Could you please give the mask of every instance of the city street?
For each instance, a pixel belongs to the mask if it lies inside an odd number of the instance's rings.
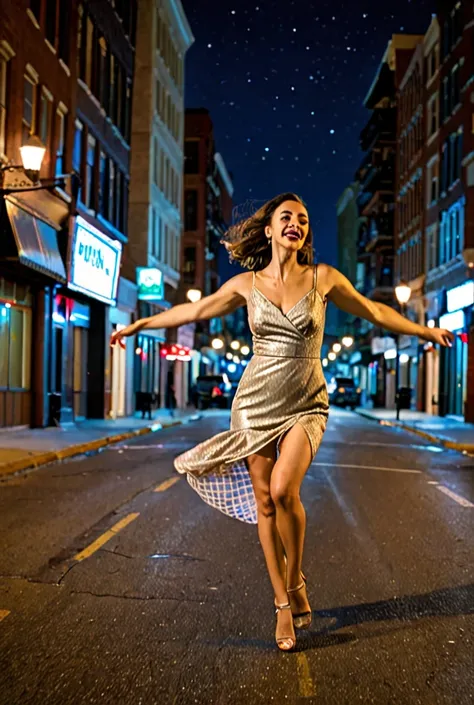
[[[403,430],[384,427],[354,413],[334,409],[321,448],[303,484],[302,495],[308,518],[305,566],[314,618],[310,632],[299,632],[296,652],[279,653],[274,641],[273,598],[255,528],[230,519],[205,505],[172,468],[173,456],[229,426],[229,412],[208,412],[200,421],[161,431],[98,452],[4,479],[0,484],[0,705],[81,705],[88,702],[115,705],[248,705],[267,704],[368,705],[463,705],[474,702],[474,457],[437,447]]]

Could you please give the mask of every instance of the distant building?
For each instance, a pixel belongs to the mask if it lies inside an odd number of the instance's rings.
[[[127,248],[128,260],[128,276],[135,279],[137,267],[139,281],[137,317],[148,317],[166,309],[178,302],[178,293],[183,226],[182,220],[184,141],[184,78],[185,56],[194,39],[180,0],[161,0],[139,3],[132,126],[129,226],[130,238]],[[135,343],[134,390],[139,401],[141,393],[153,394],[162,406],[169,404],[170,365],[168,360],[160,355],[164,342],[176,342],[176,330],[147,330],[137,336]],[[191,330],[185,333],[193,347]],[[188,363],[176,362],[177,369]]]
[[[220,287],[218,268],[218,254],[223,245],[219,243],[231,222],[232,210],[233,183],[222,156],[216,149],[212,122],[208,109],[186,109],[185,150],[185,182],[184,205],[185,229],[182,254],[182,299],[185,301],[188,289],[198,289],[204,297],[214,293]],[[196,328],[195,349],[201,354],[193,360],[193,379],[198,375],[219,371],[220,360],[223,354],[212,349],[212,338],[224,333],[223,321],[219,318],[198,322]]]

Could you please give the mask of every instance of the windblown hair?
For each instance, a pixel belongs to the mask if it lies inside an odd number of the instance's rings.
[[[271,244],[265,234],[265,227],[270,225],[274,213],[279,206],[286,201],[292,201],[297,202],[306,207],[304,201],[294,193],[284,193],[275,197],[263,205],[251,216],[230,227],[221,241],[229,253],[229,260],[237,262],[244,268],[255,271],[263,270],[270,263],[272,255]],[[312,265],[314,261],[313,238],[313,233],[310,225],[304,245],[297,253],[297,263]]]

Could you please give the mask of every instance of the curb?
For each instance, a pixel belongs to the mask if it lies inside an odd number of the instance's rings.
[[[158,423],[147,426],[134,431],[130,431],[115,435],[100,438],[54,451],[50,451],[36,454],[36,455],[0,465],[0,478],[23,470],[32,469],[54,462],[63,460],[124,441],[183,424],[184,420],[177,420],[172,422],[162,424]]]
[[[474,453],[474,444],[465,444],[447,440],[433,435],[426,432],[407,425],[401,422],[393,421],[382,419],[378,419],[367,413],[356,410],[359,415],[376,422],[381,425],[392,427],[397,427],[423,438],[435,444],[440,445],[445,448],[468,453]]]

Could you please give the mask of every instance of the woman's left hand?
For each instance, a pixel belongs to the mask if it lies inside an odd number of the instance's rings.
[[[454,340],[454,334],[450,331],[446,329],[436,328],[427,328],[427,335],[422,337],[431,342],[437,343],[444,347],[451,347]]]

